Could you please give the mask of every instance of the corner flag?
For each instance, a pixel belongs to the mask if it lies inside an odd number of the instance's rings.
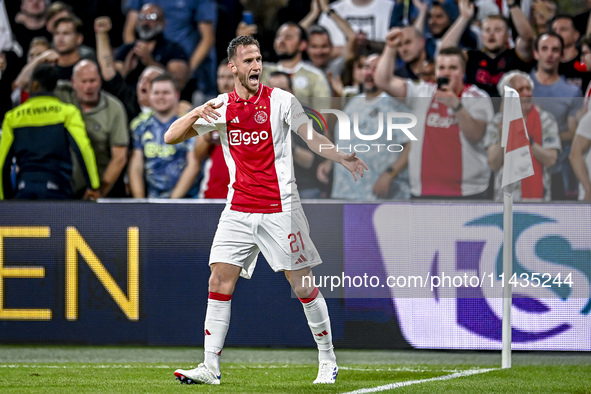
[[[531,158],[529,137],[528,136],[523,117],[519,95],[516,90],[505,86],[503,109],[502,136],[501,146],[505,148],[502,182],[502,187],[504,191],[513,192],[517,182],[534,174],[533,164]],[[508,191],[509,186],[513,186]]]
[[[513,200],[513,192],[519,181],[530,176],[534,175],[534,171],[531,157],[529,140],[523,117],[519,95],[516,90],[505,86],[504,90],[503,111],[502,136],[501,146],[505,148],[502,184],[504,199],[503,224],[503,307],[502,330],[502,368],[511,368],[511,353],[512,331],[511,321],[512,291],[510,280],[513,274],[513,214],[512,210]]]

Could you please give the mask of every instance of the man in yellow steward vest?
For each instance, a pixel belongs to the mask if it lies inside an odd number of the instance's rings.
[[[85,199],[96,199],[99,195],[97,190],[100,184],[94,152],[87,134],[80,111],[73,105],[64,103],[52,95],[58,79],[57,71],[51,65],[43,64],[34,70],[29,87],[30,97],[26,102],[6,113],[2,126],[0,141],[0,199],[14,198],[19,199],[71,199],[72,158],[70,149],[74,152],[83,170],[88,188],[84,196]],[[16,183],[11,182],[11,168],[16,165]]]

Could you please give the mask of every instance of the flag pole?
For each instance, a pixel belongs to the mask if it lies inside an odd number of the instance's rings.
[[[503,247],[503,307],[502,330],[502,368],[511,368],[511,346],[512,340],[511,323],[512,289],[509,282],[513,273],[512,249],[513,233],[513,199],[512,192],[504,192],[503,231],[504,238]]]
[[[513,272],[513,192],[520,181],[525,178],[534,175],[529,139],[517,91],[505,85],[504,92],[502,134],[501,145],[504,149],[504,163],[502,177],[502,184],[504,199],[503,226],[503,310],[502,327],[502,368],[511,368],[511,353],[512,331],[511,325],[512,291],[510,283]],[[511,76],[511,72],[504,77]]]

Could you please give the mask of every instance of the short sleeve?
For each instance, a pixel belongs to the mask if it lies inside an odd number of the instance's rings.
[[[226,122],[226,117],[227,103],[224,99],[222,95],[221,95],[211,101],[215,103],[223,103],[224,105],[216,110],[221,116],[217,121],[213,122],[209,122],[202,118],[199,118],[192,126],[195,131],[198,135],[203,135],[216,130],[221,130],[225,128]]]
[[[306,124],[308,119],[300,102],[296,97],[291,95],[289,99],[290,101],[289,103],[290,109],[288,112],[288,116],[285,120],[289,125],[291,130],[296,133],[301,125]]]

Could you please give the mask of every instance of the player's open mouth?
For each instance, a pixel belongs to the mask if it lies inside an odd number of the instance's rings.
[[[253,83],[258,83],[259,79],[259,75],[257,74],[249,76],[249,81]]]

